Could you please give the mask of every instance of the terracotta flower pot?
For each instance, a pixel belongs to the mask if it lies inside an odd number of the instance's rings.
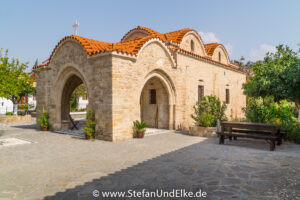
[[[43,129],[43,131],[48,131],[48,127],[46,126],[44,126]]]
[[[90,139],[90,136],[86,134],[85,135],[85,139],[88,140]]]
[[[137,131],[137,138],[144,138],[145,131]]]

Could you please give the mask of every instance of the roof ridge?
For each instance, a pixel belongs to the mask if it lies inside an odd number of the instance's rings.
[[[215,42],[213,43],[204,44],[205,50],[206,51],[208,55],[212,56],[214,52],[214,51],[219,45],[223,45],[221,43]]]
[[[161,33],[156,31],[150,28],[141,26],[139,26],[136,28],[144,30],[150,33],[151,34],[163,34]]]
[[[193,30],[189,28],[184,28],[182,29],[181,29],[169,32],[163,34],[167,34],[181,31],[186,30]]]
[[[214,42],[212,43],[207,43],[203,45],[209,45],[218,44],[222,44],[218,42]]]
[[[83,48],[86,53],[90,56],[97,54],[114,51],[133,56],[136,56],[144,44],[151,39],[155,39],[156,38],[166,44],[166,45],[170,50],[174,50],[171,45],[170,47],[167,42],[175,44],[180,44],[183,38],[187,32],[192,31],[196,31],[190,28],[186,28],[166,33],[163,34],[146,27],[138,26],[137,28],[133,29],[126,34],[123,38],[126,37],[127,34],[136,29],[144,30],[150,33],[150,35],[143,36],[134,38],[130,40],[115,42],[105,42],[76,35],[72,35],[64,37],[55,47],[51,54],[49,58],[49,62],[40,64],[40,67],[48,65],[57,48],[62,44],[65,40],[70,39],[76,40]],[[216,47],[223,44],[216,42],[212,43],[204,44],[205,50],[208,56],[203,56],[207,59],[212,60],[211,57]],[[201,57],[201,55],[197,55]]]

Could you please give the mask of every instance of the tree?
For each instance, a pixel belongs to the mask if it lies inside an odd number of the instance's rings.
[[[70,109],[72,110],[76,110],[77,108],[77,106],[79,102],[79,97],[82,97],[87,95],[87,90],[85,84],[82,84],[78,86],[73,92],[71,96],[70,103]]]
[[[2,55],[2,51],[0,49],[0,97],[3,97],[9,99],[13,102],[13,112],[16,116],[18,104],[24,96],[35,92],[35,88],[33,86],[33,82],[30,77],[28,73],[25,72],[25,71],[27,67],[28,63],[20,63],[18,59],[12,58],[14,59],[9,59],[8,56],[8,51],[6,50],[4,55]]]
[[[263,61],[259,61],[255,63],[251,66],[251,70],[253,71],[253,75],[250,77],[248,82],[243,85],[245,94],[251,97],[263,97],[272,96],[276,102],[285,99],[295,103],[296,107],[298,111],[298,120],[300,123],[300,93],[299,89],[300,83],[300,59],[298,56],[297,52],[295,52],[287,46],[280,45],[276,47],[277,52],[273,53],[267,53]]]
[[[239,66],[240,68],[241,69],[245,71],[249,74],[252,74],[251,69],[251,65],[253,65],[253,62],[249,61],[246,63],[245,64],[245,59],[243,56],[239,59],[241,60],[233,60],[233,63]]]

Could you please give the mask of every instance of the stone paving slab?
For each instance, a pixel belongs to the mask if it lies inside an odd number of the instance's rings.
[[[146,128],[145,135],[145,137],[154,135],[168,133],[173,132],[172,130],[162,129],[150,128]]]
[[[0,199],[97,199],[92,196],[93,190],[125,191],[129,189],[154,191],[156,189],[171,190],[175,188],[184,188],[190,191],[197,191],[201,189],[207,192],[207,199],[251,199],[255,200],[266,199],[271,200],[292,199],[300,199],[300,177],[300,145],[285,143],[273,152],[269,151],[268,144],[263,141],[240,139],[236,141],[226,141],[224,145],[218,145],[218,138],[211,138],[193,137],[173,132],[155,135],[141,139],[134,139],[122,142],[88,141],[72,135],[66,135],[49,132],[40,132],[24,125],[16,126],[0,126],[0,139],[13,137],[35,142],[31,144],[14,146],[0,149]]]
[[[17,138],[6,138],[4,139],[0,139],[0,148],[3,147],[13,146],[15,145],[30,144],[31,142],[23,140],[21,140]]]

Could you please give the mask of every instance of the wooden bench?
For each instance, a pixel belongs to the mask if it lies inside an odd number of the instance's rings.
[[[224,141],[225,137],[229,139],[230,140],[234,139],[235,141],[239,137],[258,139],[266,140],[270,145],[270,150],[272,151],[275,149],[276,141],[278,146],[282,144],[282,139],[283,135],[280,131],[280,125],[269,124],[257,123],[234,122],[222,122],[221,125],[221,131],[216,133],[219,135],[219,144],[224,144]],[[225,128],[229,129],[227,130],[229,131],[225,131]]]

